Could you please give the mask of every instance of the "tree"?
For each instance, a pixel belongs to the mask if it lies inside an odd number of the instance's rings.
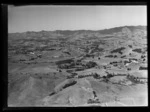
[[[93,74],[92,74],[94,78],[98,79],[99,78],[101,77],[96,73],[95,73]]]
[[[109,78],[114,76],[110,73],[108,73],[107,77]]]
[[[128,68],[126,69],[130,71],[131,69],[132,68]]]

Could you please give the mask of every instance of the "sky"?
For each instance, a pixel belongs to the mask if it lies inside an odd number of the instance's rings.
[[[143,5],[139,5],[131,6],[133,5],[127,6],[114,6],[116,5],[110,6],[105,6],[100,5],[92,6],[73,6],[61,5],[63,6],[57,5],[41,5],[19,6],[15,6],[9,5],[8,8],[8,32],[11,33],[19,32],[34,31],[39,31],[43,30],[47,31],[62,30],[99,30],[103,29],[116,27],[130,25],[147,25],[147,7]]]

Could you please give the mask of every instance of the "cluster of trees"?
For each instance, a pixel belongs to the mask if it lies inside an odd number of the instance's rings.
[[[85,57],[90,57],[94,58],[94,55],[92,54],[86,54]]]
[[[63,89],[67,88],[67,87],[75,85],[75,84],[78,82],[74,80],[68,83],[63,86]]]
[[[57,66],[59,67],[57,68],[64,69],[69,69],[75,67],[71,64],[62,64]]]
[[[88,63],[84,64],[80,63],[82,62],[77,62],[73,61],[69,63],[60,63],[58,64],[57,62],[58,67],[62,69],[67,69],[76,68],[76,71],[78,71],[90,68],[97,66],[97,63],[95,62],[89,61]],[[79,65],[80,65],[80,66],[79,67]]]
[[[123,55],[122,57],[121,55],[121,58],[125,58],[126,56],[127,55]]]
[[[140,65],[139,70],[147,70],[147,67],[143,67],[141,66]]]
[[[98,46],[97,46],[93,48],[91,52],[91,53],[98,52],[103,52],[105,50],[102,48],[98,48]]]
[[[110,64],[112,64],[114,66],[118,66],[119,62],[115,61],[114,62],[110,62]]]
[[[64,64],[68,64],[72,62],[74,62],[74,60],[72,59],[68,59],[64,60],[58,61],[55,63],[58,65]]]
[[[125,49],[124,47],[121,47],[116,49],[110,52],[113,53],[118,53],[118,51],[121,55],[123,53],[121,51]]]
[[[100,99],[88,99],[87,103],[91,104],[94,103],[102,103],[98,100]]]
[[[112,59],[112,57],[116,58],[118,56],[116,55],[108,55],[104,57],[111,57]]]
[[[73,78],[79,74],[76,73],[71,73],[71,75],[67,76],[68,79]]]
[[[107,71],[107,76],[102,76],[101,78],[100,74],[94,73],[93,73],[86,75],[79,75],[78,78],[82,78],[86,77],[93,76],[93,78],[97,79],[104,78],[102,79],[107,80],[115,75],[114,73],[108,73]],[[123,74],[115,74],[118,75],[125,75]]]
[[[87,68],[91,68],[97,66],[97,63],[96,62],[88,61],[90,62],[86,63],[85,67]]]
[[[127,78],[127,79],[131,81],[132,82],[137,84],[138,83],[142,83],[142,84],[146,82],[146,80],[140,80],[143,78],[136,77],[132,75],[129,75],[128,73]]]
[[[109,74],[106,76],[101,77],[99,74],[95,73],[90,73],[92,74],[84,75],[79,75],[78,78],[82,78],[86,77],[93,76],[93,78],[98,79],[102,78],[107,79],[111,77],[113,77],[113,75]]]
[[[97,79],[101,78],[99,77],[101,76],[96,73],[90,73],[92,74],[84,75],[79,75],[78,78],[82,78],[92,76]]]
[[[132,48],[132,45],[127,45],[131,48]]]

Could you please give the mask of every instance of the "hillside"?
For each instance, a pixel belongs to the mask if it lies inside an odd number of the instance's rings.
[[[60,106],[93,106],[91,105],[100,106],[147,106],[148,91],[147,80],[148,75],[147,70],[147,26],[123,26],[109,29],[99,30],[95,31],[89,30],[77,30],[73,31],[69,30],[43,31],[35,32],[31,31],[20,33],[8,33],[8,38],[8,105],[15,107],[22,106],[49,106],[47,107]]]

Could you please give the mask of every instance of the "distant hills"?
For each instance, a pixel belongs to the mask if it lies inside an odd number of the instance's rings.
[[[116,27],[108,29],[100,30],[99,32],[103,34],[110,34],[115,32],[119,32],[124,28],[126,27],[127,28],[132,32],[136,29],[143,30],[147,30],[147,27],[145,26],[124,26],[120,27]]]
[[[138,30],[142,30],[146,31],[147,30],[147,26],[143,26],[139,25],[140,26],[124,26],[111,28],[109,29],[99,30],[93,31],[95,30],[64,30],[48,31],[41,31],[37,32],[33,31],[29,31],[21,33],[9,33],[8,36],[9,40],[10,38],[13,39],[29,38],[38,38],[42,37],[51,38],[57,38],[64,37],[62,38],[68,37],[72,37],[73,35],[73,37],[77,35],[81,35],[84,36],[82,35],[96,36],[100,35],[111,34],[115,33],[122,32],[122,29],[125,28],[129,29],[129,31],[134,32],[132,31]]]

